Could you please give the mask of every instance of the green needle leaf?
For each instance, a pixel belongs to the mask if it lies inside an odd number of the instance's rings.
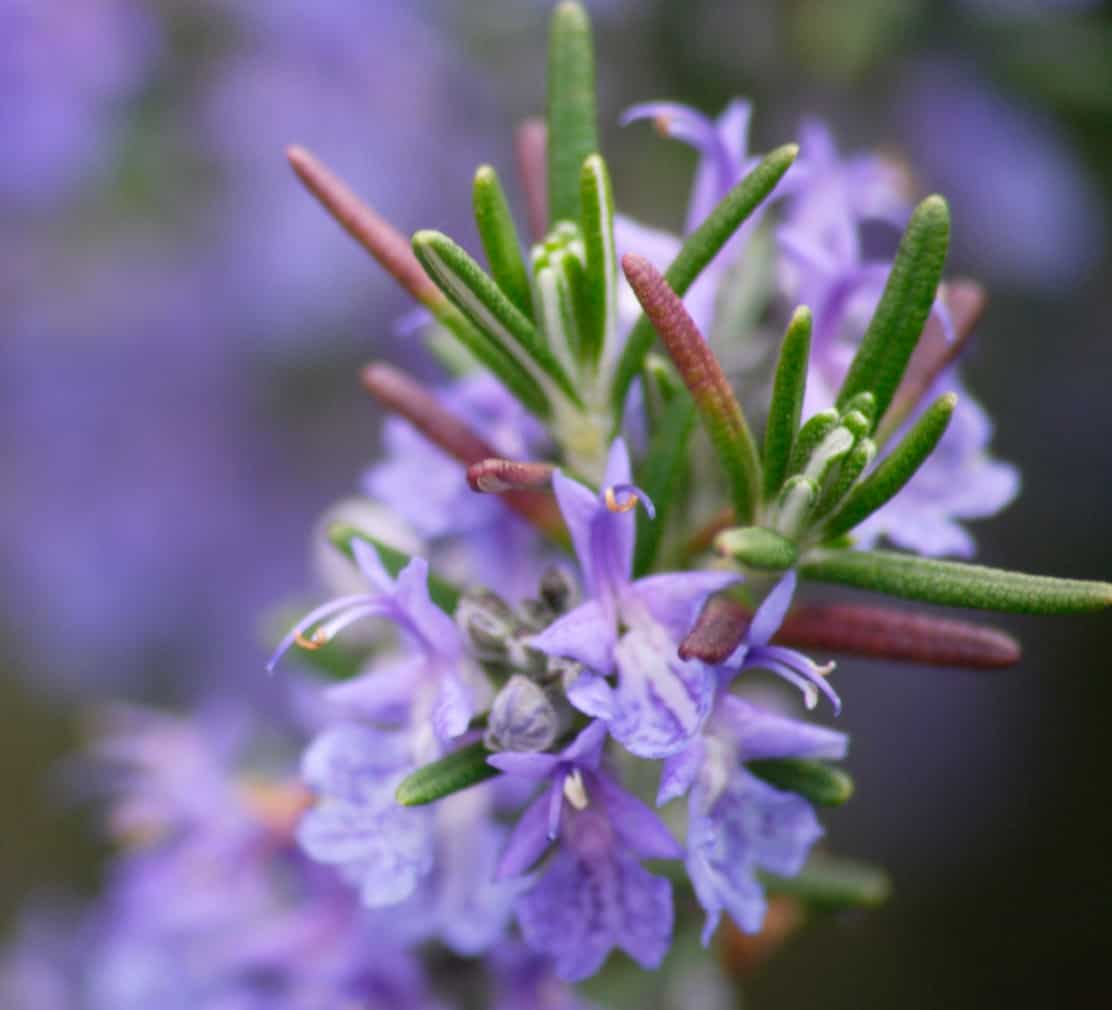
[[[957,400],[956,394],[950,393],[944,395],[932,404],[899,444],[850,495],[844,506],[835,514],[826,527],[825,536],[831,539],[848,532],[888,502],[904,487],[935,448],[949,425]]]
[[[803,470],[814,451],[837,426],[839,421],[839,412],[834,408],[828,408],[809,418],[799,431],[794,443],[787,469],[788,475],[793,475]]]
[[[684,491],[682,479],[688,465],[688,446],[697,414],[695,403],[682,387],[675,394],[664,411],[653,433],[642,472],[639,476],[639,484],[652,500],[656,509],[655,519],[650,519],[645,510],[638,509],[636,544],[633,566],[635,578],[651,572],[672,507]]]
[[[766,501],[774,499],[787,475],[788,462],[799,425],[805,389],[810,349],[812,318],[810,310],[802,306],[797,308],[790,321],[780,350],[764,442],[764,497]]]
[[[964,608],[1035,614],[1074,614],[1100,611],[1112,605],[1112,583],[1039,576],[950,561],[922,558],[890,551],[865,551],[818,549],[807,555],[799,567],[800,574],[815,581],[835,583],[909,599]]]
[[[719,534],[715,540],[715,548],[719,553],[730,556],[746,567],[766,571],[785,571],[795,564],[798,555],[796,544],[773,531],[762,527],[732,528]]]
[[[598,151],[595,68],[591,27],[588,15],[580,3],[564,2],[555,7],[550,24],[547,83],[548,199],[550,227],[562,220],[575,221],[579,219],[580,195],[580,169],[587,156]]]
[[[876,398],[876,420],[883,417],[899,385],[929,315],[941,277],[949,240],[949,210],[943,197],[935,195],[927,198],[916,208],[901,241],[883,293],[838,395],[837,405],[844,408],[859,392],[872,391]]]
[[[777,788],[798,794],[818,805],[836,806],[844,803],[852,796],[854,789],[852,778],[844,771],[817,760],[790,759],[765,759],[747,762],[747,767],[754,775]]]
[[[800,873],[789,878],[761,872],[759,876],[769,893],[798,899],[817,910],[831,912],[860,907],[878,907],[887,900],[891,892],[891,883],[886,873],[881,869],[857,862],[816,853],[812,855]]]
[[[581,174],[581,224],[586,253],[586,265],[584,295],[585,305],[581,352],[582,358],[590,363],[596,363],[616,328],[617,266],[613,225],[613,200],[610,179],[605,162],[599,154],[592,154],[583,163]]]
[[[798,153],[798,145],[784,145],[771,152],[746,176],[733,187],[695,231],[690,234],[664,275],[670,287],[682,297],[705,268],[744,222],[772,191],[794,161]],[[620,417],[629,386],[640,370],[654,339],[652,324],[643,315],[630,332],[615,375],[612,393],[612,405],[616,415]]]
[[[473,207],[478,231],[494,280],[515,306],[525,315],[532,318],[533,310],[529,279],[517,232],[504,192],[497,174],[492,166],[484,165],[477,170],[473,185]]]
[[[499,775],[499,770],[488,764],[486,759],[491,753],[480,741],[452,753],[437,761],[419,768],[407,777],[398,785],[395,796],[398,803],[404,806],[425,805]]]
[[[451,303],[444,300],[432,310],[436,319],[481,365],[489,369],[524,406],[543,421],[548,419],[552,412],[551,405],[543,389],[515,358],[487,334],[475,326]]]
[[[412,241],[414,251],[424,268],[459,310],[477,327],[510,352],[515,345],[524,353],[523,366],[534,365],[547,374],[575,405],[582,407],[582,401],[563,368],[543,342],[531,321],[518,310],[497,285],[465,251],[446,235],[436,231],[424,230],[417,232]]]
[[[718,361],[679,298],[652,264],[643,257],[630,253],[622,258],[623,269],[646,315],[658,332],[695,403],[730,484],[733,505],[738,519],[743,522],[751,521],[761,485],[759,456],[744,416]]]
[[[412,560],[411,556],[387,544],[381,540],[355,527],[342,523],[332,523],[327,530],[328,539],[345,557],[354,562],[355,558],[351,544],[354,539],[361,539],[371,544],[377,551],[384,567],[391,576],[395,576]],[[428,577],[429,594],[434,603],[449,614],[454,612],[462,594],[460,589],[430,571]]]

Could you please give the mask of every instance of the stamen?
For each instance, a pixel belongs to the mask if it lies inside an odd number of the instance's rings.
[[[565,777],[563,785],[563,793],[570,804],[577,810],[583,810],[588,806],[589,800],[585,785],[580,770],[577,768]]]
[[[637,498],[631,494],[624,502],[618,502],[614,487],[608,487],[605,492],[605,499],[607,507],[611,512],[622,513],[631,511],[636,507]]]
[[[294,639],[295,643],[303,649],[310,651],[317,651],[328,643],[329,637],[323,628],[317,628],[308,639],[299,631],[295,634]]]
[[[634,510],[639,501],[642,504],[650,518],[655,518],[655,507],[649,496],[635,486],[628,484],[620,484],[607,487],[604,492],[604,501],[608,510],[614,513],[626,513]]]

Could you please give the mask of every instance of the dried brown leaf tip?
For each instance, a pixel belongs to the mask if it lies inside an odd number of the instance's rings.
[[[554,466],[545,463],[513,461],[499,458],[491,458],[469,465],[466,478],[474,491],[482,493],[501,494],[514,491],[543,490],[551,487]]]
[[[354,239],[361,244],[404,289],[422,304],[430,307],[444,302],[443,295],[425,272],[412,251],[409,239],[365,203],[335,174],[303,147],[293,146],[288,149],[287,156],[292,168],[307,188]]]

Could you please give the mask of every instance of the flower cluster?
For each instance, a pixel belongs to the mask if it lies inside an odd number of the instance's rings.
[[[649,970],[662,964],[678,933],[711,942],[724,918],[742,935],[761,932],[773,898],[824,908],[875,904],[887,890],[883,873],[814,851],[824,832],[816,808],[850,798],[846,734],[801,718],[771,685],[790,684],[807,709],[842,710],[831,672],[800,649],[975,667],[1007,666],[1019,657],[1012,639],[979,625],[886,607],[808,602],[806,583],[849,585],[915,601],[990,610],[1077,614],[1110,606],[1112,585],[1025,575],[942,559],[974,550],[962,521],[999,511],[1018,490],[1014,469],[989,457],[990,424],[956,377],[984,299],[976,283],[943,280],[950,212],[938,195],[912,206],[900,171],[877,156],[841,157],[823,125],[804,124],[801,141],[756,158],[748,152],[749,105],[735,101],[717,121],[674,103],[641,104],[627,114],[697,148],[699,161],[685,235],[673,237],[618,216],[597,138],[591,29],[579,4],[561,3],[553,16],[547,125],[526,123],[517,143],[534,241],[526,254],[495,170],[477,170],[473,198],[488,271],[443,233],[421,230],[408,242],[303,148],[289,154],[303,182],[423,307],[429,345],[452,374],[439,394],[383,362],[364,370],[363,385],[390,412],[385,453],[362,484],[378,510],[327,528],[328,549],[345,557],[345,592],[308,613],[276,647],[270,673],[300,664],[334,680],[296,683],[306,745],[297,783],[259,785],[236,753],[164,720],[129,727],[101,751],[129,768],[113,820],[124,836],[144,841],[122,861],[110,899],[92,1006],[147,1006],[184,991],[188,1007],[441,1006],[424,969],[481,957],[481,995],[494,1006],[583,1006],[567,985],[599,973],[615,949]],[[894,252],[877,256],[863,236],[872,225],[890,230]],[[37,979],[35,959],[15,957],[13,971]]]

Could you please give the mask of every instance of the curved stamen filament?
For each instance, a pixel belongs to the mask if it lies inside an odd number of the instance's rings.
[[[640,501],[650,518],[655,518],[655,508],[650,498],[639,488],[631,484],[618,484],[606,488],[603,494],[603,499],[608,510],[613,513],[626,513],[632,511]]]
[[[303,649],[310,651],[314,651],[318,650],[328,643],[330,637],[323,628],[318,628],[307,638],[300,630],[295,634],[294,639],[295,643]]]

